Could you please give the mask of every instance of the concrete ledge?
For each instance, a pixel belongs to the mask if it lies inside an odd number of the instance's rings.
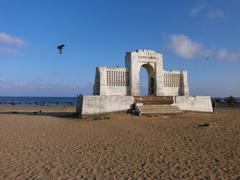
[[[98,114],[111,112],[124,111],[130,109],[132,104],[134,103],[134,97],[130,96],[119,96],[115,95],[117,96],[79,96],[77,100],[77,105],[76,112],[82,114],[80,115],[85,115]]]
[[[213,112],[212,104],[210,96],[178,96],[174,97],[174,105],[176,105],[178,106],[180,110],[187,111],[192,111],[209,112]]]

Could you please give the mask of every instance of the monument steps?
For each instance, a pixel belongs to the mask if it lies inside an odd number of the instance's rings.
[[[182,111],[177,107],[179,106],[171,105],[138,105],[137,104],[136,109],[138,113],[138,115],[145,114],[174,114],[181,113]]]
[[[169,104],[167,105],[173,104],[173,97],[171,96],[134,96],[134,99],[135,103],[142,103],[144,105],[160,105]]]

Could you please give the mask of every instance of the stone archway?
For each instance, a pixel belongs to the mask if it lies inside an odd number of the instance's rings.
[[[126,54],[125,59],[126,67],[128,71],[129,75],[129,80],[128,93],[126,94],[133,96],[140,96],[140,91],[139,72],[142,66],[143,67],[147,70],[147,71],[149,75],[148,77],[148,81],[149,85],[148,86],[149,93],[147,94],[152,95],[159,96],[163,95],[164,81],[164,75],[162,55],[151,50],[135,50],[137,51],[130,52]]]
[[[149,63],[141,65],[139,69],[139,73],[141,68],[144,67],[142,68],[146,69],[148,76],[148,90],[147,95],[150,96],[156,95],[155,88],[155,75],[154,68]],[[139,88],[139,93],[141,91]],[[139,86],[140,89],[141,87]],[[139,75],[140,78],[140,75],[140,74]],[[139,80],[141,79],[139,78]]]

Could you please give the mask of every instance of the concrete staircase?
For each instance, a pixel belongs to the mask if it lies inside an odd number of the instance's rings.
[[[173,104],[173,97],[171,96],[134,96],[134,99],[135,103],[142,103],[144,105],[162,105],[169,104],[167,105]]]
[[[176,105],[172,105],[173,103],[173,97],[171,96],[135,96],[134,99],[135,103],[134,113],[139,114],[137,115],[148,114],[174,114],[181,113],[181,110]]]
[[[177,106],[173,105],[150,105],[136,104],[136,111],[139,116],[143,114],[174,114],[181,113],[180,109]]]

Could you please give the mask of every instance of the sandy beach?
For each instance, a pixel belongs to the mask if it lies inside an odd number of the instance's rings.
[[[150,115],[138,117],[125,113],[114,113],[105,115],[88,117],[83,119],[77,118],[64,118],[34,114],[24,114],[24,112],[40,111],[45,112],[74,112],[74,107],[44,107],[28,105],[18,105],[14,106],[6,105],[0,105],[0,179],[79,179],[83,178],[98,179],[123,179],[128,178],[133,179],[137,178],[164,179],[235,179],[240,178],[240,109],[217,109],[215,113],[208,113],[186,112],[180,115]],[[23,112],[19,114],[16,112]]]

